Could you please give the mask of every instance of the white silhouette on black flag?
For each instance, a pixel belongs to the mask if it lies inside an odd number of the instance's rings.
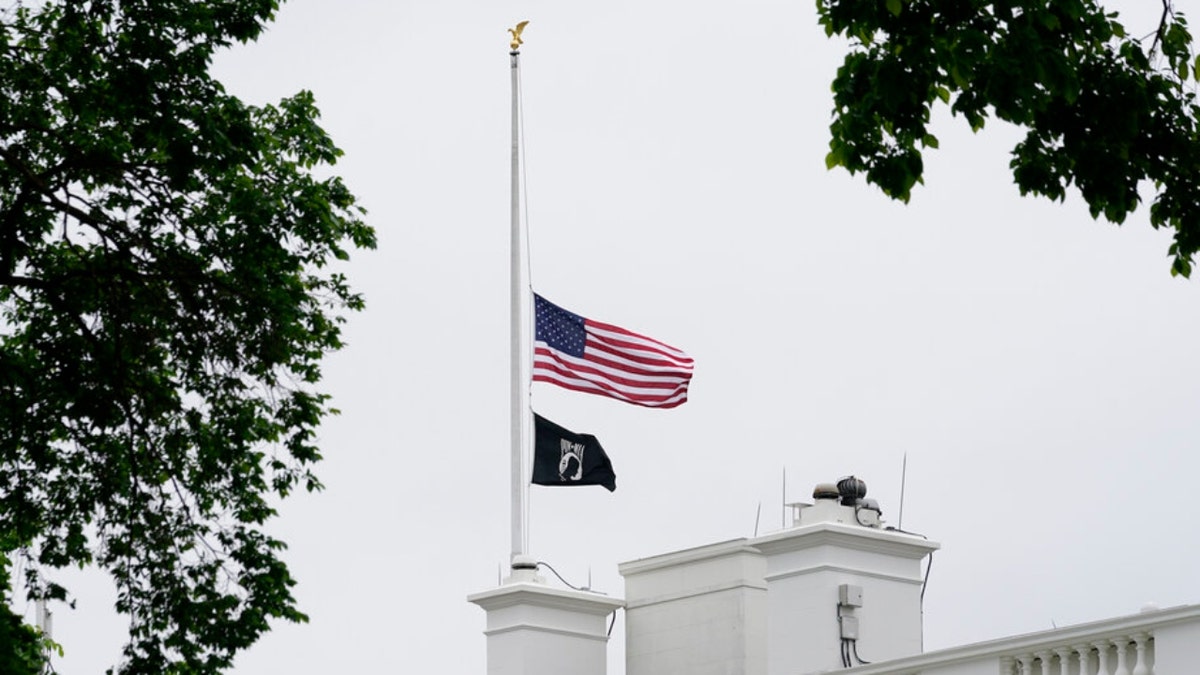
[[[616,490],[616,477],[611,462],[595,436],[574,433],[540,416],[535,413],[535,446],[532,483],[547,486],[601,485],[611,492]]]

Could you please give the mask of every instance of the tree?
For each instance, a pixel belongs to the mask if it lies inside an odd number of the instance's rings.
[[[1010,164],[1019,192],[1063,200],[1068,187],[1075,185],[1093,215],[1119,224],[1140,204],[1139,185],[1150,180],[1156,193],[1149,214],[1152,227],[1174,229],[1172,274],[1189,276],[1200,241],[1200,135],[1194,86],[1188,77],[1200,77],[1200,61],[1192,61],[1191,37],[1185,19],[1165,0],[1159,27],[1142,39],[1129,36],[1117,16],[1091,0],[818,0],[819,19],[827,34],[847,37],[852,45],[833,82],[834,118],[827,164],[862,173],[889,196],[907,202],[913,185],[923,180],[922,148],[937,148],[937,139],[927,129],[933,107],[941,102],[978,132],[990,114],[1024,129],[1025,137],[1013,150]]]
[[[304,91],[275,105],[249,106],[226,92],[207,70],[216,50],[256,39],[279,6],[275,0],[59,0],[14,4],[0,11],[0,373],[0,568],[19,561],[28,597],[69,598],[53,573],[67,566],[96,565],[111,574],[119,594],[115,608],[129,618],[129,639],[116,670],[125,673],[208,673],[222,671],[275,620],[305,621],[292,596],[293,579],[279,554],[285,546],[265,529],[281,496],[321,487],[311,469],[320,458],[315,431],[323,416],[336,412],[318,388],[322,356],[341,347],[343,315],[364,305],[332,265],[347,259],[349,248],[374,248],[375,238],[353,196],[338,177],[322,177],[341,154],[319,125],[312,95]]]

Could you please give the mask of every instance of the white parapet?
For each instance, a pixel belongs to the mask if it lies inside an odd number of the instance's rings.
[[[767,675],[786,675],[843,668],[846,664],[842,649],[853,649],[859,656],[852,662],[888,660],[918,654],[922,651],[921,591],[923,576],[921,561],[940,546],[921,537],[897,531],[845,524],[829,518],[754,539],[748,543],[763,553],[766,564],[768,644]],[[857,592],[857,604],[851,606],[840,603],[839,588],[850,586]],[[854,637],[854,642],[843,642],[842,637]]]
[[[626,608],[626,675],[766,675],[766,587],[763,577],[766,566],[760,553],[740,539],[624,563],[618,567],[625,580]]]
[[[468,600],[486,611],[487,675],[561,675],[567,673],[582,675],[605,675],[607,667],[608,616],[625,605],[622,600],[597,593],[551,588],[530,574],[527,580],[511,578],[498,588],[468,596]]]
[[[1200,640],[1200,606],[1191,605],[1144,612],[1132,615],[993,640],[857,667],[843,671],[847,675],[1019,675],[1170,675],[1196,673]]]
[[[785,675],[840,668],[874,659],[893,659],[921,652],[921,614],[922,560],[939,546],[923,537],[882,527],[878,505],[862,498],[866,485],[852,478],[847,481],[847,505],[840,504],[838,488],[818,485],[816,504],[798,505],[793,527],[754,539],[737,539],[620,564],[626,587],[626,675]]]

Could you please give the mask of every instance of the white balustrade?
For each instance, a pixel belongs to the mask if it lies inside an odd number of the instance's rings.
[[[1148,651],[1149,635],[1145,633],[1139,633],[1133,636],[1136,647],[1136,664],[1131,675],[1151,675],[1151,670],[1148,661]]]
[[[1009,675],[1015,672],[1019,675],[1154,675],[1153,638],[1151,633],[1140,632],[1131,634],[1121,634],[1087,643],[1067,644],[1035,650],[1022,654],[1013,654],[1002,657],[1000,663],[1000,674]],[[1095,656],[1095,667],[1093,668],[1093,652]],[[1078,667],[1073,667],[1077,658]]]
[[[1110,675],[1111,671],[1108,665],[1108,657],[1109,643],[1106,641],[1099,641],[1092,644],[1098,651],[1098,664],[1097,675]]]
[[[1078,655],[1079,659],[1079,675],[1091,675],[1090,668],[1090,659],[1092,646],[1088,644],[1076,645],[1074,649]]]
[[[1060,675],[1070,675],[1069,668],[1071,652],[1071,649],[1067,647],[1061,647],[1054,649],[1059,658],[1060,668]]]
[[[1036,655],[1040,662],[1041,668],[1041,675],[1053,675],[1051,671],[1051,665],[1052,653],[1048,650],[1036,652]]]
[[[1117,658],[1117,667],[1112,675],[1131,675],[1127,663],[1127,655],[1128,639],[1123,638],[1112,641],[1116,648]]]
[[[1172,664],[1193,663],[1186,660],[1194,651],[1195,636],[1200,635],[1200,606],[1186,606],[1175,610],[1162,610],[1150,615],[1146,613],[1076,628],[1071,627],[907,657],[893,661],[855,666],[847,672],[859,675],[975,675],[981,673],[1001,675],[1156,675],[1160,655],[1163,667],[1173,671],[1162,671],[1162,675],[1193,675],[1192,671]],[[1185,622],[1192,623],[1184,630],[1178,629]]]

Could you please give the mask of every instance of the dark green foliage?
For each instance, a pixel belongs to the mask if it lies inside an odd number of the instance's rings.
[[[41,675],[44,665],[38,633],[31,627],[23,623],[20,617],[15,614],[6,606],[0,606],[0,671],[8,675]]]
[[[908,201],[912,187],[923,179],[922,148],[937,148],[937,140],[927,129],[933,106],[943,102],[977,131],[991,115],[1024,128],[1026,137],[1014,148],[1010,165],[1019,191],[1061,200],[1073,184],[1087,203],[1092,216],[1120,223],[1139,205],[1138,185],[1150,180],[1156,193],[1149,213],[1153,227],[1174,229],[1172,274],[1189,275],[1200,243],[1200,117],[1190,77],[1197,76],[1186,20],[1165,1],[1161,25],[1143,41],[1126,35],[1125,27],[1092,0],[817,0],[820,19],[828,34],[849,37],[852,46],[833,83],[835,110],[827,165],[860,172],[892,198]]]
[[[319,178],[312,170],[334,163],[340,153],[320,127],[311,94],[303,92],[274,106],[252,107],[227,94],[207,71],[214,50],[258,36],[279,5],[271,0],[62,0],[9,7],[0,16],[0,322],[0,556],[25,556],[27,594],[64,599],[67,591],[53,582],[55,568],[94,564],[110,572],[118,588],[117,609],[130,618],[130,638],[118,671],[128,673],[208,673],[220,671],[265,631],[271,619],[303,621],[291,593],[293,580],[278,554],[284,546],[263,530],[278,496],[321,487],[310,467],[321,457],[313,433],[330,408],[318,390],[321,356],[340,347],[341,311],[361,309],[362,301],[328,265],[376,242],[351,194],[338,178]]]
[[[45,661],[41,634],[32,627],[24,623],[21,618],[10,609],[7,594],[0,595],[0,673],[7,675],[39,675],[43,672]],[[10,559],[0,552],[0,588],[8,589],[11,581]]]

